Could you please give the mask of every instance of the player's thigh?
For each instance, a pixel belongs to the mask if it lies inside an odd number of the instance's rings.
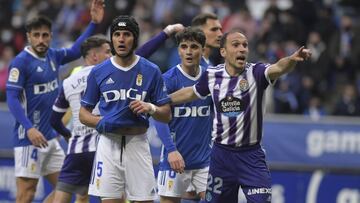
[[[271,199],[271,179],[270,172],[266,163],[265,158],[265,153],[261,147],[257,147],[248,151],[243,152],[236,155],[238,162],[242,163],[242,165],[246,165],[246,167],[239,166],[238,172],[239,170],[238,178],[240,181],[242,189],[245,195],[249,202],[261,203],[265,202],[269,202]]]
[[[27,192],[30,192],[35,193],[38,181],[38,179],[34,178],[20,177],[16,177],[16,183],[17,191],[18,193],[23,194]]]
[[[232,152],[215,145],[214,146],[211,153],[211,158],[208,177],[206,194],[205,195],[205,200],[212,203],[233,202],[237,202],[239,188],[240,184],[238,181],[235,164],[231,161],[230,161],[233,155]],[[224,157],[229,157],[225,161]]]
[[[158,172],[157,183],[158,189],[158,193],[160,196],[181,198],[184,193],[185,193],[187,188],[190,186],[191,178],[191,174],[189,171],[185,171],[185,172],[181,174],[170,169],[168,170],[161,170]]]
[[[57,139],[55,138],[48,141],[48,147],[39,150],[42,163],[41,166],[41,175],[44,176],[50,175],[49,178],[51,178],[59,174],[57,173],[60,172],[62,166],[65,158],[65,154]],[[56,180],[55,183],[56,185]]]
[[[193,170],[192,171],[191,186],[194,187],[197,194],[201,193],[206,191],[208,175],[209,171],[209,167]]]
[[[181,198],[179,197],[172,197],[164,196],[160,196],[160,203],[179,203],[181,202]]]
[[[126,142],[123,159],[125,167],[126,187],[127,199],[133,201],[149,201],[155,199],[156,191],[156,184],[149,144],[146,133],[141,135],[131,136],[125,136]]]
[[[16,147],[14,148],[15,168],[15,177],[20,177],[38,179],[41,177],[41,167],[43,163],[42,160],[40,152],[40,148],[38,148],[32,145],[28,145],[30,146],[24,146]]]
[[[100,135],[99,140],[95,157],[93,164],[92,173],[90,180],[89,189],[89,194],[92,195],[97,196],[110,201],[116,199],[120,199],[124,197],[125,191],[125,180],[124,167],[120,160],[121,154],[121,140],[119,137]]]

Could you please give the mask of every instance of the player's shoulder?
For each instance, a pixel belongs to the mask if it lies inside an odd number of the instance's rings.
[[[168,69],[163,75],[163,77],[170,78],[172,78],[177,75],[179,71],[178,66],[177,64],[176,66],[174,66]]]
[[[225,70],[225,64],[220,64],[215,66],[209,65],[206,69],[206,71],[209,72],[220,72]]]
[[[158,71],[160,71],[159,67],[156,64],[145,58],[140,56],[136,56],[139,57],[138,64],[142,67],[148,68]]]
[[[23,65],[28,64],[30,59],[31,59],[29,54],[25,51],[24,50],[22,51],[12,59],[11,63],[12,65],[16,64],[19,65]]]
[[[110,66],[113,66],[111,60],[109,59],[111,58],[107,59],[91,68],[91,72],[95,72],[100,73],[102,72]]]

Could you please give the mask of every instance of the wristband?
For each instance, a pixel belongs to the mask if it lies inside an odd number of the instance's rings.
[[[157,109],[155,105],[151,103],[149,103],[151,108],[149,112],[148,111],[149,115],[153,115],[156,111]]]

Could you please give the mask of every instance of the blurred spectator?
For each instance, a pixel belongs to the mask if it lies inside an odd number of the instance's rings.
[[[330,42],[329,46],[329,50],[330,56],[333,61],[335,69],[334,73],[339,80],[333,82],[342,82],[346,81],[350,79],[350,80],[354,81],[357,73],[356,69],[360,65],[359,61],[360,57],[360,34],[358,30],[354,27],[352,17],[345,15],[341,17],[340,30],[336,31],[333,35]]]
[[[299,106],[295,93],[290,90],[289,87],[289,81],[285,79],[281,79],[283,80],[278,81],[279,85],[278,89],[274,89],[274,97],[275,113],[288,114],[292,114],[297,112]]]
[[[14,49],[10,45],[6,45],[0,52],[1,53],[0,58],[0,101],[6,101],[6,83],[8,75],[8,66],[10,62],[15,55]]]
[[[306,110],[305,108],[304,115],[309,116],[311,120],[316,121],[320,120],[320,118],[327,114],[326,113],[324,106],[323,106],[321,98],[317,96],[312,96],[309,101],[309,105]]]
[[[360,100],[358,92],[355,85],[351,84],[346,84],[340,92],[341,92],[341,97],[337,100],[334,112],[333,114],[335,115],[346,116],[360,116]]]

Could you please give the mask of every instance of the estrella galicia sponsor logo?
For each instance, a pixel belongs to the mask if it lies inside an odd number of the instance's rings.
[[[106,103],[120,100],[132,99],[137,100],[141,100],[143,101],[145,99],[147,92],[145,91],[140,92],[139,90],[132,88],[128,89],[110,90],[102,93]]]
[[[58,82],[56,78],[55,80],[45,83],[41,84],[38,84],[34,85],[34,93],[35,95],[48,93],[53,91],[57,89],[58,87]]]
[[[245,110],[244,105],[242,100],[238,98],[231,96],[233,95],[229,95],[224,98],[225,99],[220,100],[219,111],[222,113],[226,116],[231,117],[235,117],[237,116]]]

